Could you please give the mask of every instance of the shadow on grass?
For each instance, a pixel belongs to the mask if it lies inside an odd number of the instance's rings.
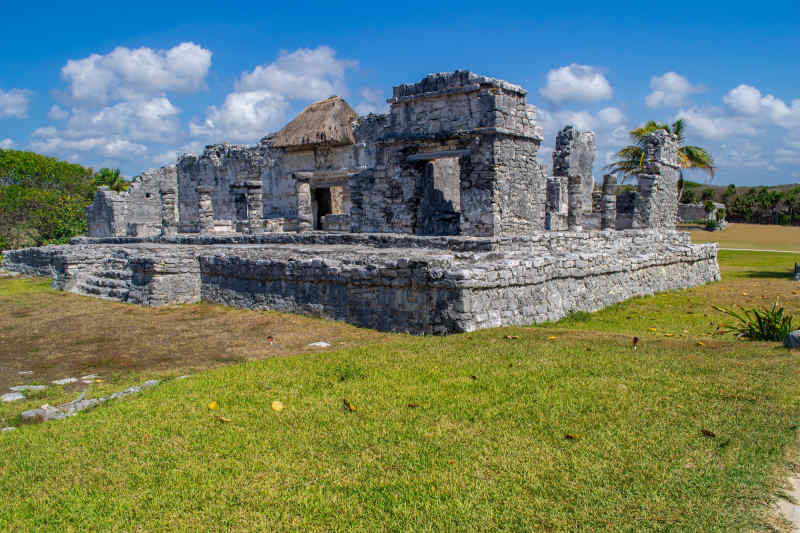
[[[750,278],[780,279],[792,279],[794,273],[790,272],[783,272],[769,271],[765,270],[763,271],[748,271],[740,273],[741,277]]]

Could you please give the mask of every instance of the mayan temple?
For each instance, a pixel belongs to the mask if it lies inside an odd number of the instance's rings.
[[[646,137],[644,171],[637,179],[637,189],[619,194],[613,175],[594,186],[595,134],[566,125],[555,139],[551,175],[536,156],[543,139],[536,121],[536,108],[526,102],[527,91],[517,85],[465,71],[430,74],[417,83],[395,86],[388,114],[361,116],[336,95],[310,105],[278,132],[252,146],[221,144],[207,146],[201,155],[183,154],[174,165],[141,173],[126,193],[100,189],[88,210],[89,234],[69,244],[4,252],[2,267],[24,273],[52,276],[56,288],[144,305],[205,301],[255,309],[270,309],[322,316],[380,330],[439,334],[555,320],[575,311],[592,311],[631,297],[699,285],[719,279],[716,244],[690,244],[689,235],[675,230],[679,173],[676,137],[662,130]]]

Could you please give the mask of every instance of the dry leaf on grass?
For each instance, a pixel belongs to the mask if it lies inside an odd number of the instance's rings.
[[[208,408],[211,410],[213,410],[217,409],[218,405],[219,404],[215,401],[213,401],[208,404]]]
[[[276,400],[271,403],[271,407],[274,411],[279,412],[283,410],[284,410],[285,406],[284,406],[283,402]]]
[[[557,339],[557,337],[555,336],[549,336],[548,335],[547,340],[550,341]]]
[[[350,412],[352,412],[356,411],[356,409],[354,405],[346,399],[343,400],[344,408]]]
[[[568,433],[564,435],[564,438],[567,440],[579,440],[579,436],[575,434]]]
[[[713,431],[706,429],[701,429],[701,432],[704,436],[712,438],[716,437],[716,435]]]
[[[224,417],[220,415],[216,415],[216,418],[220,421],[226,423],[231,422],[231,419]]]

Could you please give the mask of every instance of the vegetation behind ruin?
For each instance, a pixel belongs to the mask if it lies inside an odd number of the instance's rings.
[[[92,169],[32,152],[0,149],[0,250],[67,242],[72,237],[86,233],[87,227],[85,209],[91,202],[95,191],[99,185],[109,185],[118,190],[124,189],[127,183],[119,177],[119,170],[102,169],[96,173]]]

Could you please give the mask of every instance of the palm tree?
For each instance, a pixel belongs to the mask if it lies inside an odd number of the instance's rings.
[[[106,186],[117,192],[126,191],[130,183],[120,176],[120,169],[101,168],[94,176],[94,185],[97,187],[102,186]]]
[[[662,129],[676,136],[678,143],[678,164],[683,169],[697,169],[706,173],[709,182],[713,178],[716,168],[709,152],[700,147],[684,144],[684,136],[686,124],[685,119],[678,119],[671,125],[650,120],[644,125],[629,132],[635,144],[622,148],[616,155],[618,160],[606,166],[612,173],[620,172],[624,174],[624,178],[639,174],[644,173],[645,153],[643,146],[645,136],[658,130]],[[681,197],[683,186],[683,174],[682,170],[678,186],[678,197]]]

